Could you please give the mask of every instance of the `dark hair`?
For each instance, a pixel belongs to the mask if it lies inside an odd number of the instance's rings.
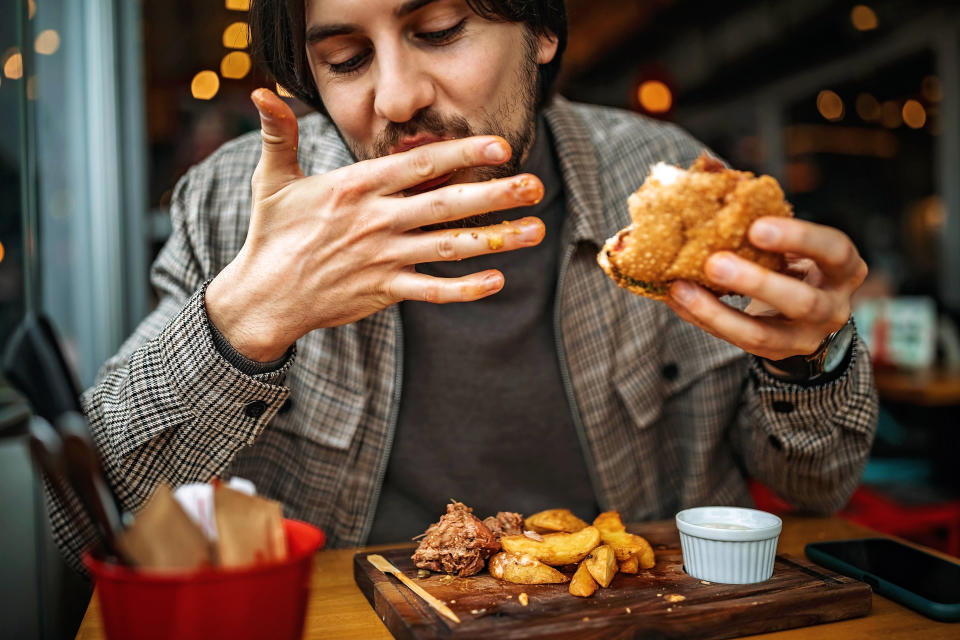
[[[277,82],[301,101],[320,111],[325,112],[306,57],[304,0],[251,0],[249,12],[251,49],[256,60],[271,73]],[[552,95],[554,84],[558,75],[567,38],[566,12],[563,0],[465,0],[471,9],[483,19],[524,23],[534,36],[551,35],[558,39],[557,54],[550,63],[539,65],[537,103],[538,107],[546,103]]]

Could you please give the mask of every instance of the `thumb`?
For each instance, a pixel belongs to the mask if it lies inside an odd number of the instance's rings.
[[[257,173],[266,186],[277,188],[288,183],[292,179],[304,176],[297,159],[298,137],[298,124],[292,109],[269,89],[259,88],[252,92],[251,99],[259,112],[261,124],[262,152],[257,169]]]

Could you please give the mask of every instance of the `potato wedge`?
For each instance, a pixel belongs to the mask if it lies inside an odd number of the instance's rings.
[[[569,585],[569,591],[571,595],[582,597],[589,597],[597,590],[598,585],[590,573],[585,564],[586,560],[583,560],[579,565]]]
[[[600,532],[603,543],[613,547],[618,561],[624,563],[634,556],[638,557],[638,568],[652,568],[655,563],[655,555],[651,546],[643,537],[627,532],[619,513],[615,511],[608,511],[600,514],[594,521],[594,525]],[[627,569],[631,568],[632,564],[627,564]],[[631,571],[622,571],[626,574]]]
[[[600,544],[600,531],[592,526],[588,526],[578,532],[574,533],[552,533],[543,535],[543,541],[534,540],[524,535],[501,536],[501,544],[504,551],[531,555],[546,564],[553,566],[559,566],[578,563],[591,551]]]
[[[551,509],[536,513],[526,518],[524,522],[525,529],[540,533],[549,533],[558,532],[575,533],[590,525],[575,515],[568,509]]]
[[[628,574],[637,574],[639,570],[639,556],[634,555],[619,563],[618,569],[621,573]]]
[[[593,578],[600,586],[605,588],[609,586],[613,579],[617,571],[617,562],[614,550],[611,546],[604,544],[593,549],[582,562]]]
[[[505,552],[500,552],[491,557],[488,563],[488,567],[490,574],[499,579],[518,584],[545,584],[564,583],[570,580],[566,575],[528,555]]]

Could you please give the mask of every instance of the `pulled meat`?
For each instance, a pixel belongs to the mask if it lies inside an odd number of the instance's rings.
[[[504,535],[519,535],[523,533],[524,529],[524,522],[521,514],[514,512],[498,512],[496,516],[489,516],[483,520],[483,524],[492,532],[498,541]]]
[[[484,569],[486,560],[500,549],[499,538],[472,513],[472,509],[457,501],[452,501],[447,507],[447,511],[438,522],[430,525],[412,558],[418,568],[441,571],[463,577],[473,575]]]

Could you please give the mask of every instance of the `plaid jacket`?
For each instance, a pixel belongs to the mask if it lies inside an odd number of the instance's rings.
[[[875,430],[877,406],[868,357],[857,345],[844,376],[821,387],[794,386],[772,379],[750,356],[678,319],[666,306],[619,290],[594,263],[603,240],[627,223],[626,197],[643,181],[650,165],[660,160],[689,166],[703,147],[678,128],[617,110],[574,104],[558,98],[546,112],[563,176],[567,209],[554,319],[561,372],[599,506],[621,511],[628,520],[663,518],[694,504],[751,504],[745,478],[754,476],[800,507],[825,512],[842,507],[857,482]],[[214,346],[203,302],[204,285],[234,257],[244,241],[250,209],[250,179],[260,153],[260,137],[256,131],[229,143],[187,173],[175,189],[171,210],[174,232],[152,268],[152,281],[161,296],[160,303],[103,369],[96,385],[82,397],[113,486],[128,509],[137,510],[161,480],[173,485],[235,474],[254,480],[260,492],[284,503],[286,515],[314,523],[325,530],[333,547],[363,544],[373,519],[396,423],[405,356],[397,306],[350,325],[315,331],[298,340],[294,356],[277,372],[248,376],[228,363]],[[299,160],[306,174],[323,173],[351,162],[330,121],[315,113],[300,120]],[[84,535],[69,526],[60,504],[51,505],[57,542],[75,559]]]

